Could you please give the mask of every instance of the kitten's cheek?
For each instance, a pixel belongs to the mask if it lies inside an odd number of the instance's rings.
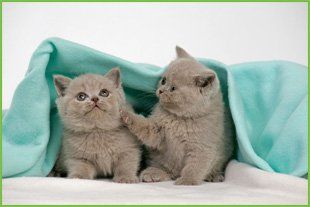
[[[158,92],[160,91],[158,89],[156,92],[157,97],[160,97],[162,95]]]
[[[166,101],[167,97],[166,94],[161,94],[160,93],[159,98],[161,101]]]

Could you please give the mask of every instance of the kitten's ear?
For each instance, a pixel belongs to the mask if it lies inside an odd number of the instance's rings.
[[[120,85],[121,84],[120,71],[119,67],[116,67],[112,69],[107,73],[106,73],[105,77],[106,77],[114,82],[116,88],[118,88]]]
[[[201,87],[205,87],[211,85],[212,85],[215,80],[216,75],[215,74],[215,73],[208,71],[204,71],[198,75],[194,76],[194,81],[196,85],[196,86]]]
[[[56,89],[56,91],[58,95],[59,96],[63,96],[65,95],[65,91],[69,85],[72,79],[69,78],[61,75],[53,75],[54,84]]]
[[[192,56],[187,53],[184,49],[178,46],[176,46],[176,50],[177,58],[192,58]]]

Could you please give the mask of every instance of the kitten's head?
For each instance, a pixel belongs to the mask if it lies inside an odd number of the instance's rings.
[[[56,103],[62,120],[66,128],[76,131],[84,131],[91,130],[95,128],[106,129],[106,130],[118,127],[120,123],[119,118],[119,108],[125,101],[123,90],[121,86],[120,76],[120,72],[118,68],[114,68],[105,75],[85,74],[73,79],[60,75],[54,75],[54,83],[58,96]]]
[[[156,93],[159,98],[160,105],[168,111],[178,116],[185,116],[189,117],[204,114],[213,97],[218,94],[219,90],[220,90],[218,78],[215,72],[201,64],[191,56],[183,49],[177,46],[176,48],[177,58],[171,62],[159,83]]]

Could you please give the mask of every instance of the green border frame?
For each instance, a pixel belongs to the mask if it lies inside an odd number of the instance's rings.
[[[87,3],[92,2],[164,2],[187,2],[191,3],[200,2],[207,2],[205,3],[212,2],[216,3],[223,2],[242,2],[246,3],[255,2],[269,3],[274,2],[290,2],[294,3],[301,2],[308,2],[309,4],[309,0],[251,0],[253,1],[245,0],[216,0],[218,1],[212,0],[166,0],[88,0],[90,1],[82,0],[1,0],[1,2],[83,2]]]
[[[253,1],[245,0],[195,0],[189,1],[191,0],[91,0],[87,1],[83,0],[1,0],[0,8],[1,14],[0,20],[1,30],[0,48],[1,46],[0,55],[0,59],[1,63],[0,68],[0,84],[1,92],[0,90],[1,98],[0,104],[2,110],[2,8],[2,3],[16,3],[20,2],[20,3],[24,2],[41,3],[48,2],[46,3],[61,2],[78,2],[83,3],[100,2],[104,3],[111,2],[109,3],[115,2],[113,3],[122,2],[157,2],[166,3],[170,2],[195,3],[202,2],[206,3],[211,2],[215,3],[236,2],[250,3],[252,2],[256,3],[259,2],[263,3],[282,2],[287,3],[289,2],[294,3],[303,2],[307,2],[308,12],[307,16],[308,22],[308,70],[309,70],[310,61],[309,58],[310,54],[309,33],[310,29],[309,18],[310,7],[309,6],[309,0],[251,0]],[[0,185],[1,189],[0,190],[0,205],[3,206],[69,206],[67,205],[45,205],[41,204],[33,205],[3,205],[2,194],[2,120],[1,118],[0,124],[1,122],[1,130],[0,128],[1,136],[0,145],[1,149],[0,160],[1,158],[0,173],[1,182]],[[164,205],[158,204],[154,205],[150,204],[151,205],[145,204],[135,205],[110,205],[112,204],[106,205],[102,204],[100,205],[93,205],[96,206],[119,207],[120,206],[147,206],[151,207],[164,206],[187,206],[191,207],[200,206],[234,206],[234,204],[230,205],[212,205],[214,204],[209,205],[207,204],[203,205],[199,204],[195,205],[174,205],[162,204]],[[309,188],[310,184],[308,179],[308,205],[250,205],[253,206],[309,206],[310,202],[309,195],[310,195]],[[310,124],[309,119],[309,107],[310,105],[308,100],[308,157],[309,155],[309,150],[310,146],[309,139],[309,128]],[[308,72],[308,95],[310,87],[309,88],[310,73]],[[89,205],[70,205],[73,206],[91,206]],[[240,205],[240,204],[236,206],[249,206],[247,205]],[[308,167],[310,163],[310,161],[308,158]],[[0,113],[2,118],[2,112],[1,109]]]

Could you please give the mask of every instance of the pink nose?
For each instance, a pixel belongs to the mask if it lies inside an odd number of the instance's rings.
[[[91,100],[96,103],[97,103],[99,99],[97,98],[99,97],[93,97]]]

